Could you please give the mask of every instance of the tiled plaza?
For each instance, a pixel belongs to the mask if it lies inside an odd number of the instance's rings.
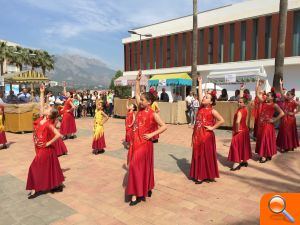
[[[35,154],[31,133],[23,134],[6,133],[10,143],[9,150],[0,150],[0,225],[42,225],[46,224],[59,225],[101,225],[134,224],[138,225],[149,224],[181,224],[185,225],[200,224],[207,225],[211,224],[226,225],[250,225],[259,224],[259,202],[262,195],[267,192],[300,192],[300,150],[285,154],[278,153],[271,162],[264,164],[259,164],[255,156],[249,163],[249,167],[235,172],[229,170],[231,164],[226,161],[231,138],[231,131],[221,130],[216,131],[220,178],[215,183],[196,185],[188,179],[188,175],[191,156],[191,141],[192,129],[185,125],[169,125],[167,132],[161,135],[160,142],[155,145],[155,172],[156,184],[152,198],[134,207],[129,207],[125,201],[124,186],[126,179],[126,151],[121,143],[124,136],[124,119],[110,119],[105,126],[105,134],[108,147],[105,154],[96,156],[91,153],[92,127],[93,119],[88,118],[77,120],[78,132],[78,139],[65,141],[69,151],[68,155],[59,158],[66,179],[65,183],[66,187],[62,193],[46,194],[32,200],[28,200],[25,185],[29,166]],[[252,143],[253,149],[256,143]]]

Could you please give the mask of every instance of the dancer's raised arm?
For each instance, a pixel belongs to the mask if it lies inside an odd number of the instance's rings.
[[[140,100],[140,82],[142,74],[142,73],[140,70],[139,72],[136,79],[136,91],[135,95],[137,106],[139,106]]]
[[[256,97],[260,100],[258,101],[263,102],[264,101],[263,98],[260,93],[261,89],[260,80],[259,78],[256,83]]]
[[[202,76],[199,76],[198,79],[199,84],[198,85],[198,90],[199,102],[201,102],[203,98],[202,93],[202,79],[203,81]]]
[[[43,116],[44,112],[44,102],[45,104],[44,100],[45,86],[46,85],[42,84],[40,86],[40,116]]]

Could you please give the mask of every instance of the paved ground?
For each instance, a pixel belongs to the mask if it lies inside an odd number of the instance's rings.
[[[263,165],[256,162],[256,158],[250,161],[249,167],[236,172],[229,171],[230,164],[226,160],[230,143],[231,132],[227,131],[217,131],[217,145],[220,173],[221,177],[216,183],[197,185],[187,179],[190,164],[191,152],[190,146],[192,130],[185,125],[170,125],[168,131],[160,137],[160,143],[155,145],[155,170],[156,184],[152,199],[135,207],[130,207],[125,203],[124,186],[126,179],[126,151],[121,144],[124,136],[124,120],[116,119],[111,119],[104,128],[108,147],[105,155],[95,156],[91,154],[91,137],[92,119],[76,120],[79,128],[78,139],[65,141],[69,151],[69,155],[59,158],[66,178],[64,193],[48,194],[32,200],[27,200],[25,186],[28,168],[35,154],[33,149],[32,134],[7,134],[10,145],[9,150],[0,150],[0,225],[24,224],[32,225],[53,224],[51,225],[74,224],[78,225],[103,224],[115,225],[120,224],[193,224],[248,225],[259,224],[259,201],[264,192],[299,192],[300,186],[300,150],[286,154],[279,154],[269,163]]]

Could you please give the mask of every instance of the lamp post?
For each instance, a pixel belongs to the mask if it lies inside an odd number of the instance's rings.
[[[139,70],[141,71],[142,69],[142,53],[141,48],[142,50],[141,46],[142,48],[142,37],[152,37],[152,34],[141,34],[133,30],[131,30],[127,31],[131,34],[134,34],[139,36],[139,42],[140,50],[140,54],[139,58],[140,66]]]

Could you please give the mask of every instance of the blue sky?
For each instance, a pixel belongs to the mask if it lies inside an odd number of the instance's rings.
[[[58,54],[62,53],[77,54],[100,59],[109,66],[115,69],[123,69],[123,47],[121,43],[121,39],[128,36],[127,31],[132,28],[142,26],[161,21],[191,14],[192,10],[192,0],[88,0],[0,0],[2,16],[0,23],[0,39],[16,42],[23,46],[48,50],[52,54]],[[201,11],[218,7],[232,3],[244,1],[242,0],[198,0],[198,9]]]

